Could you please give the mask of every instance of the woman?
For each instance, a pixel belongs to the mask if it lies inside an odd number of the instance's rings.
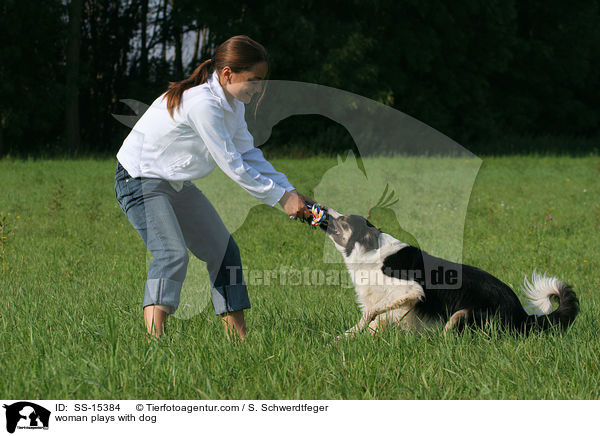
[[[217,47],[213,58],[201,64],[188,79],[170,84],[166,92],[153,102],[128,135],[117,155],[115,191],[119,205],[152,254],[148,272],[143,303],[145,326],[150,336],[161,336],[166,317],[177,309],[188,262],[188,249],[200,259],[206,262],[212,286],[212,298],[215,312],[222,317],[226,332],[241,339],[246,335],[244,312],[250,305],[243,277],[239,249],[211,203],[191,181],[208,175],[216,165],[248,192],[270,206],[281,204],[288,215],[307,218],[310,214],[304,203],[313,201],[298,193],[283,174],[275,170],[254,145],[244,118],[245,103],[249,103],[253,96],[262,91],[261,82],[268,74],[267,53],[262,45],[245,36],[234,36]]]

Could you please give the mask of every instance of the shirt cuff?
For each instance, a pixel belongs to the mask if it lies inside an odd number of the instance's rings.
[[[271,191],[265,198],[261,199],[264,203],[272,207],[276,205],[278,202],[283,196],[286,191],[284,188],[276,184],[274,188]]]

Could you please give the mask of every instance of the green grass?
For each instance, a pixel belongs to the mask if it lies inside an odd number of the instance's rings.
[[[567,157],[533,156],[485,158],[469,197],[462,247],[463,262],[484,268],[517,289],[524,276],[534,269],[555,275],[573,285],[581,301],[581,315],[567,332],[550,331],[525,337],[504,336],[492,331],[479,331],[445,337],[437,330],[423,336],[392,329],[373,337],[366,333],[335,345],[332,339],[359,319],[352,288],[339,285],[280,285],[277,278],[269,285],[251,284],[249,290],[253,308],[247,312],[248,341],[243,344],[228,342],[207,298],[191,294],[194,286],[202,287],[202,275],[193,264],[180,315],[169,318],[165,336],[151,348],[145,340],[141,306],[146,269],[146,254],[142,242],[116,204],[113,188],[114,160],[53,161],[0,160],[0,226],[0,398],[127,399],[140,398],[215,399],[598,399],[600,395],[599,353],[600,261],[600,159],[596,156],[572,158]],[[345,272],[342,264],[323,261],[324,235],[288,218],[278,210],[259,205],[240,189],[235,195],[251,208],[248,215],[232,213],[231,223],[247,270],[321,270]],[[445,219],[406,222],[402,215],[378,214],[379,226],[393,233],[408,230],[434,256],[446,248],[431,241],[446,225]],[[273,161],[302,192],[313,193],[323,174],[337,163],[334,159],[315,158],[298,161],[282,159]],[[198,183],[216,204],[225,182],[218,174]],[[398,168],[411,168],[416,159],[395,158]],[[218,204],[226,222],[233,204]],[[412,201],[401,186],[396,193],[406,205]],[[453,166],[451,159],[437,164]]]

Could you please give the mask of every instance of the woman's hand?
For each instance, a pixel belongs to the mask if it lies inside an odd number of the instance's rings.
[[[309,197],[300,193],[297,194],[302,198],[302,200],[306,203],[308,203],[311,207],[315,202],[315,201]]]
[[[309,203],[314,203],[311,199],[300,194],[294,190],[292,191],[285,192],[279,202],[282,206],[287,214],[291,217],[305,218],[306,219],[312,215],[305,205],[305,199],[309,200]]]

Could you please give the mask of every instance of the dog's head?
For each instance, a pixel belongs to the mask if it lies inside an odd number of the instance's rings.
[[[375,250],[379,248],[379,236],[382,232],[363,217],[358,215],[342,215],[329,208],[328,215],[327,224],[321,224],[320,228],[325,231],[328,236],[335,244],[338,249],[348,258],[357,245],[360,245],[364,251]]]

